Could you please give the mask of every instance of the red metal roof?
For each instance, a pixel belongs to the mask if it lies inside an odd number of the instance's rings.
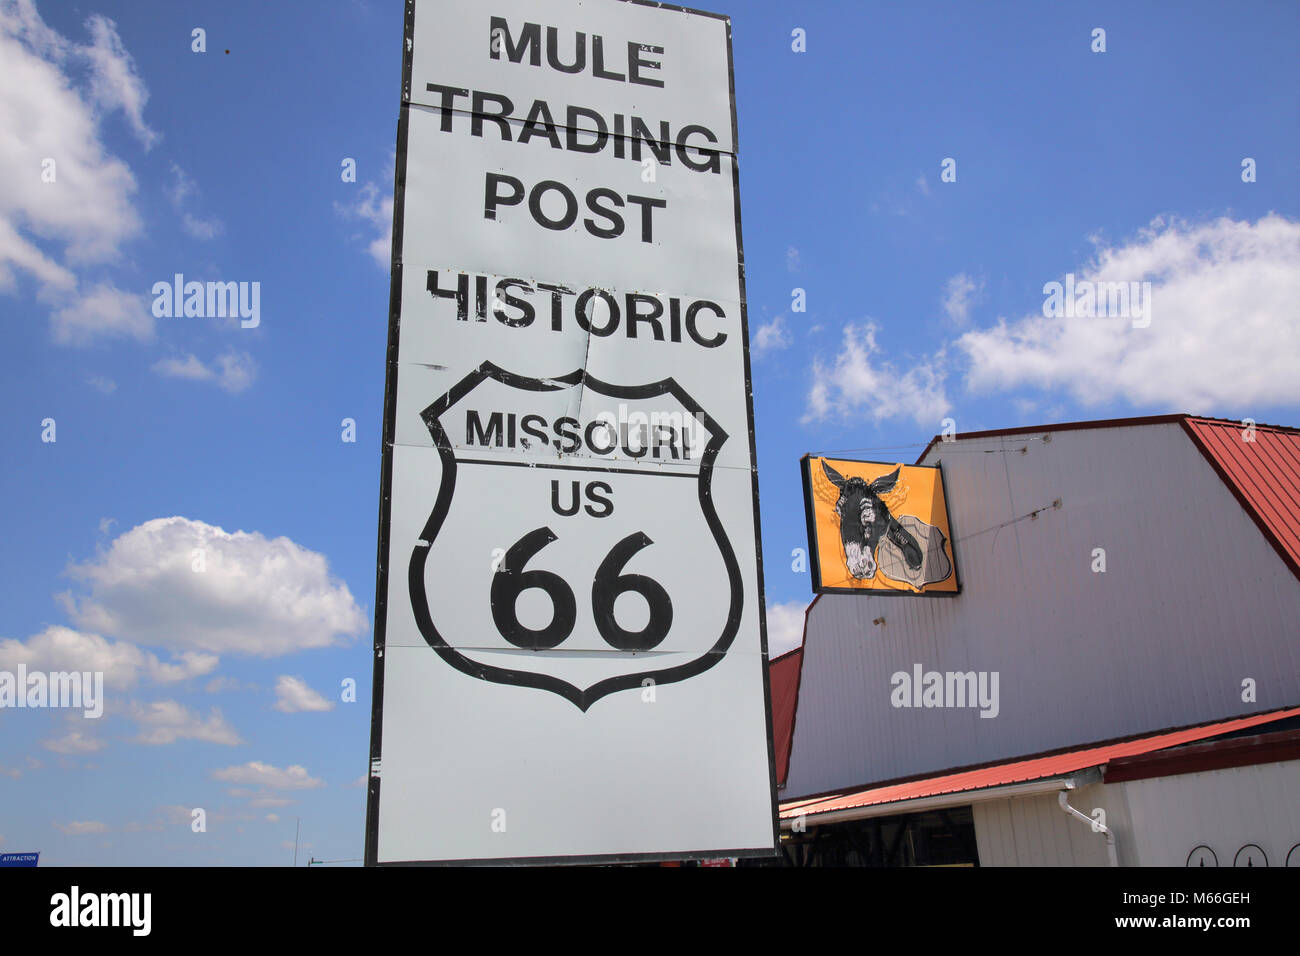
[[[787,775],[797,700],[802,657],[802,647],[769,660],[769,676],[771,695],[772,719],[777,778],[779,784],[783,784]]]
[[[958,793],[1060,776],[1107,764],[1112,759],[1149,753],[1300,715],[1298,707],[1289,709],[1140,737],[1124,741],[1090,746],[1061,753],[1023,759],[891,785],[862,789],[850,792],[800,799],[782,803],[780,813],[783,818],[817,814],[952,793]]]
[[[1300,578],[1300,429],[1256,424],[1251,434],[1241,423],[1188,416],[1183,421],[1183,427],[1292,571]]]

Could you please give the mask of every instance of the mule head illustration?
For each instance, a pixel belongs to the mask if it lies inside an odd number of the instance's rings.
[[[839,491],[833,510],[840,520],[840,530],[848,571],[857,579],[873,579],[877,570],[876,550],[881,540],[886,537],[900,549],[909,568],[919,570],[923,559],[922,551],[912,534],[901,526],[881,497],[894,489],[899,479],[901,467],[868,483],[860,477],[846,478],[823,460],[822,466],[825,476]]]

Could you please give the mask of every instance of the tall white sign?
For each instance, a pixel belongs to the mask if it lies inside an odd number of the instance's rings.
[[[375,647],[375,686],[366,863],[611,860],[771,855],[777,839],[739,205],[729,20],[718,15],[632,0],[408,0],[395,204]]]

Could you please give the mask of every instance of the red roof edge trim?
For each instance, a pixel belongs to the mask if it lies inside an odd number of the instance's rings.
[[[791,720],[790,739],[785,761],[781,772],[780,783],[783,787],[788,777],[789,764],[793,751],[802,683],[802,673],[806,658],[802,653],[806,648],[807,642],[808,620],[812,610],[823,595],[819,594],[815,595],[805,611],[804,627],[800,649],[801,653],[799,670],[795,690],[794,709]]]
[[[768,665],[769,681],[773,672],[773,666],[784,663],[797,664],[797,670],[794,677],[793,699],[791,703],[788,726],[777,727],[776,701],[773,693],[773,730],[775,757],[777,762],[776,773],[778,788],[783,787],[786,781],[792,752],[802,678],[803,656],[807,638],[808,616],[821,595],[816,595],[805,610],[803,631],[799,647],[770,659]],[[797,663],[793,658],[798,655]]]
[[[1287,761],[1300,759],[1300,728],[1222,740],[1213,740],[1134,756],[1114,758],[1105,768],[1103,778],[1106,783],[1122,782]]]
[[[1182,420],[1182,427],[1196,447],[1243,509],[1251,518],[1279,556],[1296,577],[1300,580],[1300,561],[1279,537],[1269,521],[1246,495],[1237,480],[1210,447],[1204,437],[1198,432],[1197,425],[1203,423],[1221,426],[1227,422],[1187,417]],[[1297,434],[1297,430],[1277,427],[1256,425],[1256,432],[1262,431],[1279,432],[1291,435]],[[1292,506],[1300,516],[1300,502],[1292,501]],[[1240,427],[1240,423],[1232,422],[1235,426]]]
[[[936,792],[949,793],[1000,785],[999,778],[1006,776],[1013,778],[1003,782],[1020,782],[1074,772],[1094,766],[1103,766],[1122,756],[1132,756],[1208,739],[1228,733],[1300,715],[1300,707],[1284,707],[1223,720],[1149,732],[1129,737],[1086,743],[1036,754],[1016,756],[986,763],[945,769],[924,774],[840,788],[820,794],[804,795],[781,804],[781,813],[786,814],[798,804],[810,811],[813,804],[829,804],[885,790],[917,790],[928,796],[930,786],[946,782],[953,778],[981,778],[979,787],[958,786],[955,790],[944,785]]]

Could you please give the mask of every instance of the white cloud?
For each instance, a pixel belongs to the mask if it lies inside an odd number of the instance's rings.
[[[151,367],[153,371],[165,377],[171,377],[202,381],[215,379],[215,373],[210,369],[193,354],[189,354],[185,359],[173,358],[160,360]]]
[[[27,770],[39,769],[42,765],[41,761],[29,755],[25,756],[26,768],[10,767],[6,767],[0,764],[0,776],[7,776],[13,779],[20,779]],[[3,839],[0,837],[0,846],[3,846]]]
[[[13,293],[17,287],[13,266],[26,271],[38,280],[45,296],[54,298],[75,290],[77,280],[74,274],[48,257],[18,232],[14,225],[0,217],[0,292]],[[0,194],[0,204],[4,200]]]
[[[173,161],[169,166],[172,174],[172,184],[163,187],[163,191],[171,205],[176,209],[183,208],[190,196],[197,194],[197,183],[177,164]]]
[[[183,358],[171,358],[159,360],[151,367],[154,372],[165,377],[212,383],[233,394],[243,391],[251,385],[255,376],[255,363],[248,353],[229,350],[215,358],[213,367],[207,366],[192,353]]]
[[[266,822],[273,823],[279,822],[280,818],[278,814],[272,813],[267,813],[265,817]]]
[[[802,645],[805,614],[808,604],[798,600],[779,604],[769,604],[766,608],[766,617],[769,659],[781,655]]]
[[[334,202],[336,213],[346,218],[369,223],[375,233],[367,245],[367,251],[377,264],[386,271],[391,267],[391,237],[393,210],[393,199],[391,194],[380,190],[376,183],[370,182],[360,187],[357,198],[349,203]]]
[[[21,663],[30,671],[61,672],[81,671],[103,672],[106,687],[113,690],[129,688],[144,680],[160,683],[172,683],[207,674],[217,667],[218,659],[215,655],[191,651],[182,653],[170,662],[162,662],[155,655],[124,641],[110,641],[96,634],[81,632],[63,626],[51,626],[23,642],[12,639],[0,640],[0,668],[13,670]]]
[[[182,216],[182,227],[187,234],[194,238],[204,241],[210,240],[221,234],[223,226],[218,218],[201,219],[186,211]]]
[[[878,360],[877,327],[872,321],[859,325],[845,325],[841,350],[830,366],[819,358],[814,361],[812,372],[813,384],[809,394],[804,423],[836,418],[848,421],[869,417],[876,423],[889,419],[910,417],[920,425],[930,425],[940,421],[951,407],[945,395],[942,353],[901,373],[890,363]]]
[[[308,686],[301,678],[286,675],[282,675],[277,679],[275,709],[287,713],[328,711],[333,709],[333,703]]]
[[[153,829],[168,825],[189,825],[194,821],[193,808],[177,805],[162,805],[155,809],[152,823],[145,829]]]
[[[963,272],[950,278],[946,284],[942,304],[945,312],[950,320],[958,326],[965,326],[969,320],[970,307],[977,300],[984,287],[982,278],[978,283],[971,277]]]
[[[248,763],[219,769],[212,772],[213,778],[220,781],[275,790],[287,790],[310,789],[324,786],[324,781],[311,777],[305,767],[296,764],[281,769],[257,760]]]
[[[777,350],[787,347],[791,341],[791,337],[785,325],[783,315],[778,315],[768,323],[758,327],[753,334],[753,346],[755,351],[761,354],[770,350]]]
[[[786,266],[788,271],[793,273],[799,271],[801,263],[799,250],[792,245],[787,248],[786,255]]]
[[[148,745],[167,745],[181,739],[190,739],[231,746],[243,743],[236,731],[226,722],[219,709],[211,708],[207,720],[175,701],[166,700],[133,705],[131,715],[138,725],[140,732],[134,741]]]
[[[95,821],[74,821],[64,824],[55,822],[55,826],[62,832],[68,835],[86,835],[107,833],[109,828],[106,823]]]
[[[241,690],[246,686],[238,679],[226,676],[220,676],[214,678],[207,683],[204,688],[207,693],[231,692]]]
[[[54,312],[51,317],[51,329],[55,342],[67,345],[87,345],[103,338],[132,338],[140,342],[150,342],[155,336],[155,322],[149,305],[143,296],[123,291],[107,283],[101,283],[87,293]]]
[[[366,629],[366,620],[346,585],[330,576],[326,558],[283,537],[268,539],[257,533],[233,532],[182,517],[152,519],[122,534],[92,561],[70,567],[69,573],[89,586],[92,592],[69,606],[79,625],[100,633],[126,637],[143,644],[218,654],[227,652],[270,657],[305,649],[338,645]]]
[[[95,376],[86,380],[88,384],[95,388],[103,394],[109,395],[116,391],[117,385],[113,380],[103,376]]]
[[[255,365],[249,353],[229,350],[216,357],[214,361],[217,368],[217,385],[230,393],[237,393],[246,389],[252,384],[255,374]]]
[[[99,121],[92,104],[111,105],[114,32],[109,21],[92,20],[93,45],[78,48],[44,24],[30,0],[12,0],[0,6],[0,62],[4,63],[6,81],[0,88],[0,108],[11,136],[0,137],[0,180],[10,185],[0,193],[0,217],[15,228],[25,226],[37,237],[68,242],[69,258],[80,261],[109,259],[116,255],[121,242],[139,232],[140,222],[128,198],[137,186],[125,162],[107,154],[99,133]],[[92,65],[92,91],[84,99],[61,68],[73,68],[88,56]],[[41,182],[42,160],[55,159],[55,182]],[[14,233],[0,241],[0,257],[13,250]],[[120,101],[128,96],[119,71]]]
[[[150,149],[161,137],[157,132],[149,128],[143,118],[143,110],[149,95],[144,83],[136,71],[134,61],[123,45],[114,22],[100,15],[92,15],[85,24],[92,37],[92,43],[81,48],[82,54],[89,60],[91,68],[91,95],[96,102],[107,109],[121,109],[136,135],[146,149]]]
[[[249,806],[258,808],[281,807],[290,805],[297,802],[289,798],[272,796],[264,791],[259,795],[249,800]]]
[[[182,226],[185,232],[194,238],[205,241],[213,239],[223,231],[224,227],[221,221],[217,218],[202,219],[196,216],[187,208],[192,197],[198,195],[198,187],[194,180],[177,164],[171,163],[171,169],[173,180],[172,185],[163,189],[174,210],[182,217]]]
[[[1040,312],[984,330],[967,331],[957,342],[971,359],[967,384],[974,390],[1065,387],[1077,400],[1090,405],[1121,398],[1133,404],[1212,413],[1300,401],[1300,224],[1272,213],[1254,223],[1223,218],[1199,225],[1156,219],[1130,244],[1099,248],[1093,261],[1077,272],[1076,281],[1152,283],[1149,327],[1135,329],[1130,318],[1045,318]]]
[[[92,753],[103,749],[108,746],[107,742],[74,729],[70,729],[60,736],[42,741],[42,745],[53,752],[69,756]]]
[[[127,163],[107,151],[101,130],[108,115],[119,112],[146,150],[161,138],[144,120],[149,91],[112,20],[94,14],[85,21],[87,43],[75,43],[44,24],[32,0],[5,0],[0,3],[0,59],[7,80],[0,89],[0,115],[12,136],[0,136],[0,180],[12,187],[0,192],[0,293],[17,293],[19,272],[35,279],[40,300],[51,306],[51,334],[59,345],[83,345],[105,338],[128,338],[147,343],[154,338],[155,320],[143,297],[98,278],[89,283],[75,271],[79,264],[119,260],[124,244],[141,233],[141,221],[131,199],[138,185]],[[221,223],[178,208],[183,229],[196,238],[210,238],[221,232]],[[232,391],[246,387],[250,366],[243,361],[218,373],[218,383]],[[169,194],[180,198],[194,192],[193,183],[173,164],[179,183]]]
[[[155,808],[151,820],[147,823],[131,822],[121,828],[126,832],[163,832],[168,826],[190,829],[195,819],[194,812],[198,808],[180,805],[165,805]],[[219,809],[206,809],[205,819],[209,828],[216,824],[242,820],[253,820],[256,816],[243,812],[234,812],[225,808]]]
[[[119,110],[146,149],[159,137],[145,122],[143,111],[149,94],[112,21],[97,15],[85,21],[90,43],[76,44],[45,25],[31,0],[4,0],[0,5],[0,59],[6,81],[0,86],[0,114],[7,135],[0,136],[0,180],[8,187],[0,191],[0,293],[17,293],[19,273],[36,280],[38,299],[51,308],[51,329],[56,343],[79,346],[103,337],[125,337],[145,342],[153,337],[154,319],[141,298],[99,278],[86,292],[74,268],[84,264],[119,259],[124,243],[141,233],[141,220],[131,200],[137,184],[126,162],[108,152],[101,137],[101,125],[106,115]]]
[[[928,179],[925,174],[921,174],[915,182],[915,184],[919,192],[926,196],[930,196],[930,189]]]

